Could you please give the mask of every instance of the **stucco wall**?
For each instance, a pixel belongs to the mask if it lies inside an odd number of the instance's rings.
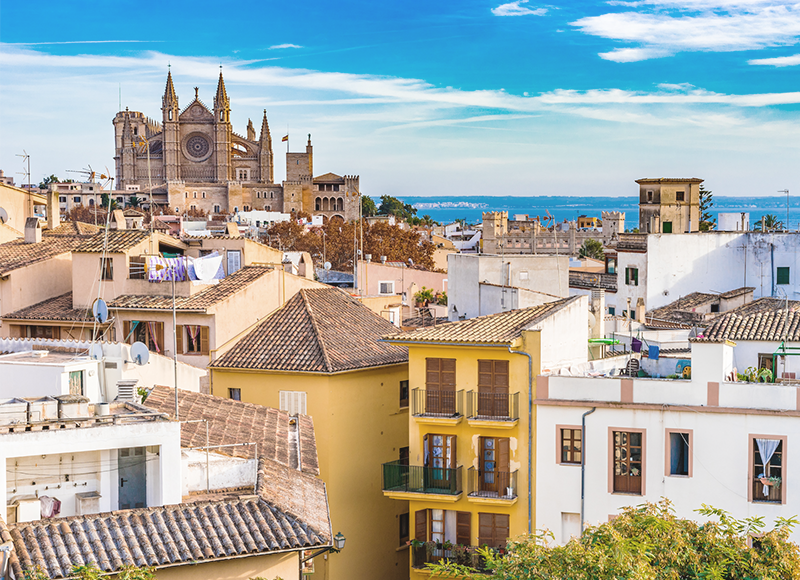
[[[46,260],[12,271],[6,280],[0,280],[0,315],[7,314],[70,291],[72,279],[72,263],[71,254],[67,252]],[[8,326],[0,321],[0,336],[10,336]]]
[[[249,580],[253,578],[264,578],[268,580],[279,578],[286,580],[299,580],[299,551],[286,553],[238,558],[214,562],[204,562],[200,561],[177,566],[156,569],[156,577],[160,580],[196,580],[200,577],[204,580]],[[323,560],[321,555],[318,559]]]

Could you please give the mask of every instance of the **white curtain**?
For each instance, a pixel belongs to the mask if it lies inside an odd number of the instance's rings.
[[[770,439],[756,439],[757,444],[764,468],[763,476],[768,477],[769,475],[767,465],[772,457],[780,442],[780,440]],[[764,496],[769,496],[769,487],[764,484],[762,492]]]

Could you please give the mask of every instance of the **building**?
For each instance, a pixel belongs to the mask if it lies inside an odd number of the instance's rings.
[[[408,449],[398,460],[382,463],[384,496],[409,503],[414,540],[427,544],[411,546],[411,579],[428,578],[424,564],[445,557],[472,564],[476,546],[504,547],[508,538],[531,532],[536,524],[535,474],[531,469],[535,457],[533,444],[536,420],[530,405],[535,377],[546,369],[558,369],[586,362],[587,328],[587,298],[572,297],[537,306],[387,336],[386,341],[409,348],[409,374],[410,404]]]
[[[371,255],[367,255],[365,260],[358,260],[357,277],[357,288],[361,294],[368,297],[377,297],[396,296],[403,306],[402,318],[410,317],[414,308],[414,295],[424,288],[430,289],[434,294],[446,294],[448,289],[448,275],[444,272],[434,272],[408,263],[387,261],[385,256],[381,256],[379,261],[373,261]]]
[[[569,258],[565,255],[529,255],[449,254],[448,259],[448,301],[449,317],[451,321],[518,309],[553,301],[569,296]]]
[[[408,559],[404,550],[409,533],[407,504],[386,499],[380,492],[375,466],[402,457],[408,441],[408,356],[405,348],[382,342],[381,337],[398,329],[337,288],[301,289],[282,307],[265,319],[210,365],[212,376],[212,392],[216,395],[278,408],[293,414],[307,414],[313,417],[318,442],[320,474],[329,487],[330,510],[336,529],[346,536],[348,549],[315,568],[322,578],[408,578]]]
[[[196,88],[194,100],[181,110],[170,72],[167,77],[160,122],[146,117],[141,112],[121,111],[114,117],[116,174],[117,188],[139,196],[150,193],[151,201],[180,213],[194,209],[216,214],[256,210],[287,213],[305,212],[330,218],[337,216],[349,221],[359,218],[359,176],[341,176],[331,173],[313,177],[313,151],[310,134],[304,152],[286,152],[286,181],[276,184],[273,176],[276,159],[273,154],[271,134],[265,110],[258,136],[252,122],[248,122],[245,135],[234,132],[231,121],[231,105],[221,72],[211,109],[200,98]]]
[[[704,327],[712,320],[724,313],[738,308],[752,302],[754,287],[743,287],[720,293],[713,293],[693,292],[674,301],[667,305],[647,312],[645,316],[645,322],[649,324],[661,322],[676,323]]]
[[[36,192],[14,186],[13,179],[0,176],[0,223],[10,226],[19,232],[23,232],[28,218],[37,217],[44,215],[44,210],[48,203],[47,197]]]
[[[794,488],[800,475],[800,456],[793,442],[800,436],[798,384],[750,383],[735,381],[734,343],[717,337],[693,339],[691,346],[691,379],[656,379],[620,376],[615,373],[604,376],[558,376],[549,372],[537,377],[535,454],[536,484],[536,528],[551,530],[560,544],[581,533],[582,525],[603,523],[618,514],[621,508],[669,498],[678,517],[707,521],[695,511],[706,504],[729,512],[735,518],[762,517],[768,529],[777,518],[800,512],[800,502]],[[797,529],[789,539],[798,541]]]
[[[644,178],[635,181],[639,186],[639,231],[643,233],[690,233],[699,231],[700,217],[700,187],[704,180],[696,178]]]

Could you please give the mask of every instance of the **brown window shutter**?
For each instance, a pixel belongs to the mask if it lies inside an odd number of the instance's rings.
[[[509,536],[509,514],[494,514],[494,537],[495,545],[499,547],[505,547]]]
[[[162,352],[166,350],[166,346],[164,343],[164,322],[156,322],[156,331],[158,343],[160,348]]]
[[[428,524],[427,521],[427,510],[419,510],[415,512],[415,539],[419,541],[427,541]]]
[[[506,360],[494,361],[494,380],[493,380],[495,389],[499,388],[503,388],[507,389],[509,385],[509,362]]]
[[[483,391],[491,389],[493,382],[493,361],[485,360],[478,360],[478,385],[479,391]]]
[[[504,472],[510,472],[510,442],[509,438],[497,438],[497,471]]]
[[[471,512],[462,512],[458,511],[457,517],[456,543],[466,546],[470,545],[471,539]]]
[[[131,329],[130,331],[131,321],[123,321],[123,340],[125,343],[132,344],[132,336],[130,336]]]
[[[53,339],[60,339],[61,337],[61,327],[54,327],[53,330]]]
[[[426,358],[426,388],[429,390],[438,390],[441,388],[440,365],[442,359],[434,358]]]
[[[200,329],[200,350],[201,354],[209,355],[209,327],[203,325]]]
[[[494,521],[493,514],[479,513],[478,545],[481,546],[487,545],[492,546],[494,526]]]
[[[184,341],[184,330],[183,325],[176,325],[176,344],[177,344],[176,348],[178,354],[184,354],[183,339]]]
[[[456,359],[441,359],[441,377],[440,381],[443,389],[448,390],[455,390],[456,380]]]
[[[457,466],[457,436],[447,436],[448,444],[451,449],[450,463],[449,467],[454,470]]]

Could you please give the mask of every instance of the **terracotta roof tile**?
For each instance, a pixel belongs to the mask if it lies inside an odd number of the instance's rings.
[[[395,326],[337,288],[303,289],[241,340],[230,350],[210,365],[214,368],[232,368],[316,372],[338,372],[408,362],[407,348],[380,342],[381,337],[397,330]]]
[[[107,234],[107,251],[119,253],[127,250],[135,246],[145,240],[150,235],[149,231],[141,230],[129,230],[110,230]],[[106,242],[106,233],[102,231],[76,247],[75,252],[94,253],[103,252]]]
[[[4,275],[17,269],[42,261],[47,260],[64,253],[71,252],[88,238],[96,234],[99,229],[88,224],[68,222],[53,230],[45,230],[42,234],[42,241],[37,243],[26,243],[23,238],[0,244],[0,275]]]
[[[387,335],[385,339],[394,343],[417,342],[488,343],[509,344],[519,337],[522,331],[529,328],[581,297],[574,296],[541,305],[464,320],[430,328],[418,329],[393,335]]]
[[[73,293],[71,292],[52,298],[43,301],[25,308],[4,315],[2,319],[25,320],[41,320],[64,321],[90,322],[94,321],[88,309],[73,309]]]
[[[208,308],[232,296],[271,271],[272,267],[256,266],[246,266],[231,275],[224,278],[217,284],[189,297],[176,297],[176,310],[204,311]],[[166,295],[122,295],[109,302],[108,306],[112,309],[172,309],[171,283],[154,283],[154,289],[161,289]],[[156,284],[160,284],[162,288],[156,288]]]
[[[722,315],[715,319],[705,331],[702,336],[695,340],[699,342],[706,341],[716,342],[723,340],[779,341],[785,338],[790,341],[800,341],[800,301],[788,301],[788,314],[787,310],[787,301],[773,298],[762,298]]]

